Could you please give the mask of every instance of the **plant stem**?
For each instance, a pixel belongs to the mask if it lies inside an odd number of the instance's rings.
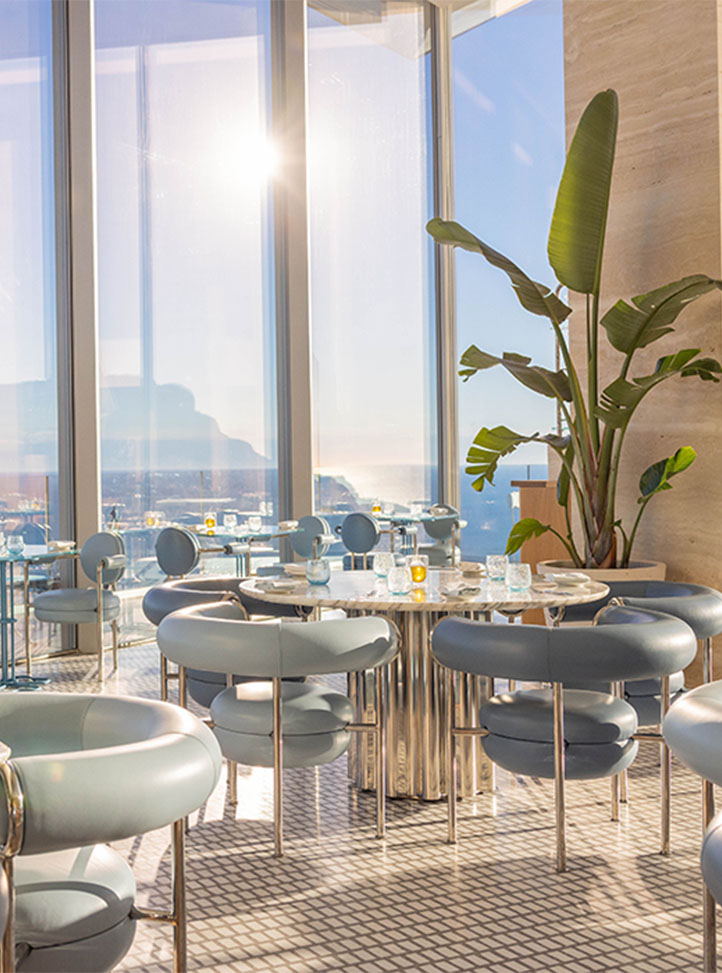
[[[597,404],[598,394],[598,366],[597,362],[598,348],[598,329],[599,295],[596,291],[592,296],[592,306],[590,315],[590,294],[586,294],[587,342],[588,389],[588,404],[591,440],[593,449],[596,454],[599,448],[599,424],[594,412]]]

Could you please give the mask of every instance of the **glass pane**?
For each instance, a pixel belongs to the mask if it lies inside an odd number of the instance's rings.
[[[128,583],[147,584],[159,579],[153,545],[161,525],[175,523],[220,534],[227,514],[241,522],[258,513],[268,525],[277,509],[276,433],[268,190],[275,158],[267,135],[268,5],[262,1],[202,3],[170,0],[162,4],[119,0],[101,0],[96,4],[99,302],[103,513],[106,523],[122,527],[131,559]],[[234,571],[232,558],[205,569]]]
[[[556,191],[564,160],[563,36],[561,0],[533,0],[525,5],[456,37],[453,43],[454,72],[456,211],[458,220],[486,242],[508,256],[535,279],[553,286],[556,280],[546,260],[546,242]],[[493,487],[485,486],[481,495],[472,488],[473,477],[463,472],[463,463],[473,438],[482,426],[504,425],[525,435],[554,430],[556,421],[554,403],[520,386],[500,367],[481,372],[459,387],[459,415],[462,516],[469,522],[462,534],[462,551],[466,557],[481,558],[488,553],[503,552],[516,511],[518,492],[511,487],[512,480],[547,478],[546,446],[527,445],[500,462]],[[456,250],[459,355],[473,343],[488,353],[519,352],[547,367],[555,367],[554,337],[548,321],[523,310],[503,273],[487,264],[481,256]]]
[[[310,10],[308,36],[311,286],[316,508],[337,523],[349,509],[371,509],[374,499],[407,511],[410,502],[429,503],[436,498],[436,473],[433,448],[435,414],[432,370],[431,246],[423,225],[431,215],[427,60],[422,4],[404,2],[379,4],[366,14],[357,4],[318,3]]]
[[[0,380],[0,528],[5,534],[21,532],[27,543],[43,543],[48,534],[57,539],[57,475],[58,467],[54,234],[54,212],[52,112],[51,3],[8,0],[0,4],[0,222],[0,332],[2,369]]]

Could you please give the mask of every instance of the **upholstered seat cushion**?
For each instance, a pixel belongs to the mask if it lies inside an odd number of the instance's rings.
[[[96,620],[97,612],[97,588],[66,588],[44,592],[37,595],[34,601],[35,614],[40,621],[61,622],[66,621],[75,623],[92,622]],[[102,593],[103,617],[107,621],[117,618],[120,613],[120,598],[113,592],[104,588]]]
[[[136,921],[131,916],[136,890],[134,878],[128,864],[105,844],[44,854],[18,857],[15,862],[17,969],[26,973],[90,973],[113,968],[129,950],[134,937]]]
[[[606,694],[584,690],[564,690],[564,738],[569,743],[591,744],[612,742],[629,739],[637,728],[637,719],[634,709],[625,701]],[[480,723],[492,733],[512,739],[551,743],[553,739],[553,702],[551,689],[519,691],[495,696],[480,708]]]
[[[664,720],[663,730],[667,743],[681,762],[701,776],[722,785],[722,681],[715,681],[695,688],[685,693],[683,697],[671,707]]]
[[[282,686],[282,712],[283,736],[289,736],[331,732],[342,729],[353,720],[353,710],[350,700],[345,696],[326,687],[304,683],[283,681]],[[273,697],[272,682],[264,680],[243,683],[227,689],[216,696],[210,707],[212,719],[217,727],[244,733],[270,735],[273,729]]]
[[[706,831],[701,852],[701,865],[703,877],[707,887],[717,902],[722,902],[722,813],[718,813],[711,822]]]

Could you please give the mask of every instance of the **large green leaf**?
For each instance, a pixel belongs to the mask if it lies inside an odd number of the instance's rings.
[[[511,453],[522,444],[532,442],[540,442],[548,444],[558,451],[563,450],[569,443],[568,437],[561,437],[551,434],[541,436],[537,433],[527,436],[515,432],[504,426],[499,426],[492,428],[483,427],[477,434],[467,454],[465,472],[477,477],[471,485],[480,493],[483,489],[486,482],[493,486],[493,479],[500,459]]]
[[[630,356],[636,349],[645,347],[673,330],[671,326],[681,312],[688,304],[715,288],[722,289],[722,281],[701,274],[689,276],[656,289],[646,294],[632,297],[633,306],[620,299],[601,319],[601,324],[605,327],[610,343],[619,351]]]
[[[427,223],[426,228],[437,243],[459,247],[467,251],[480,253],[487,261],[507,274],[517,297],[524,308],[534,314],[545,316],[558,323],[566,319],[572,311],[546,285],[533,281],[519,267],[506,257],[486,244],[458,223],[434,218]]]
[[[671,489],[669,479],[688,468],[695,461],[696,453],[692,446],[686,446],[677,450],[673,456],[668,457],[653,464],[640,476],[639,487],[641,495],[637,502],[642,504],[659,491]]]
[[[654,372],[650,375],[634,378],[630,381],[619,377],[602,391],[600,404],[594,414],[612,428],[623,428],[629,421],[634,411],[648,391],[661,382],[674,375],[685,377],[696,376],[708,381],[719,382],[718,376],[722,371],[722,367],[714,358],[695,358],[700,349],[685,349],[675,354],[666,356],[658,360]]]
[[[534,391],[547,397],[570,401],[572,397],[568,377],[563,370],[553,372],[541,366],[530,365],[531,359],[525,356],[514,353],[505,353],[500,357],[489,354],[472,345],[463,353],[460,363],[463,367],[458,373],[465,381],[479,371],[500,365],[507,369],[519,382]]]
[[[524,542],[534,537],[539,537],[551,529],[548,525],[543,524],[535,518],[522,518],[513,526],[508,537],[505,552],[508,556],[517,552],[522,546]]]
[[[570,146],[557,195],[548,242],[549,261],[561,283],[580,293],[598,293],[618,123],[618,101],[616,92],[610,89],[597,94],[587,106],[580,120]]]

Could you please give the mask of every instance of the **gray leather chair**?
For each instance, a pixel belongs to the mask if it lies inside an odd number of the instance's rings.
[[[226,576],[198,576],[190,578],[169,581],[149,589],[145,594],[142,605],[145,616],[153,625],[158,626],[164,617],[172,612],[183,608],[215,603],[223,599],[237,601],[248,616],[264,616],[298,618],[305,618],[311,610],[302,607],[263,602],[248,595],[240,589],[240,583],[245,579]],[[183,669],[178,673],[169,673],[166,658],[161,651],[161,699],[168,699],[168,683],[171,678],[180,678],[180,704],[186,706],[186,691],[200,706],[209,707],[213,698],[227,685],[227,675],[198,668]],[[246,677],[236,674],[232,676],[234,682],[243,681]],[[195,662],[202,662],[201,653]]]
[[[669,674],[687,665],[695,656],[696,644],[692,630],[683,622],[668,615],[636,608],[609,606],[599,615],[595,626],[553,628],[482,623],[460,618],[443,619],[433,632],[432,652],[436,660],[447,669],[449,798],[449,840],[456,841],[456,777],[455,740],[458,728],[454,722],[454,671],[552,684],[552,689],[521,690],[494,696],[480,708],[478,733],[488,758],[514,773],[554,779],[557,823],[557,871],[566,869],[564,779],[585,779],[612,776],[618,783],[618,776],[636,757],[637,713],[627,701],[609,694],[586,690],[563,690],[563,682],[596,679],[612,682],[629,679],[663,678],[668,697]],[[664,799],[662,811],[662,844],[668,846],[669,818],[669,760],[662,761]]]
[[[33,603],[36,618],[40,621],[64,624],[94,623],[96,627],[98,662],[98,679],[101,684],[104,680],[103,622],[111,622],[113,660],[114,670],[118,664],[118,618],[120,614],[120,601],[113,588],[125,571],[126,563],[124,543],[120,534],[108,531],[93,534],[83,545],[79,554],[80,564],[85,574],[95,585],[91,588],[64,588],[45,591],[36,596]]]
[[[235,763],[274,768],[274,831],[276,856],[283,855],[282,812],[282,768],[316,766],[336,760],[348,747],[352,731],[371,732],[376,738],[377,778],[377,835],[385,834],[385,748],[383,667],[394,658],[399,646],[389,621],[375,616],[300,624],[281,619],[261,624],[246,621],[238,605],[226,602],[202,607],[183,609],[166,616],[158,627],[158,644],[164,654],[182,667],[196,665],[200,649],[206,669],[222,673],[237,668],[257,680],[227,688],[213,699],[210,709],[216,736],[230,764],[229,773],[235,777]],[[290,681],[290,677],[352,672],[376,669],[376,722],[353,724],[352,703],[346,696],[320,685]]]
[[[428,556],[430,565],[443,567],[452,566],[458,562],[458,553],[457,537],[461,522],[458,510],[447,504],[436,504],[432,509],[436,515],[436,519],[424,522],[424,529],[428,535],[435,543],[431,545],[420,545],[417,553]]]
[[[298,530],[288,536],[288,540],[295,554],[303,560],[324,557],[335,540],[327,520],[323,517],[312,515],[307,515],[298,520]],[[260,576],[273,576],[281,574],[285,566],[283,563],[279,562],[271,565],[259,567],[256,573]]]
[[[210,730],[189,712],[165,703],[124,697],[58,693],[4,694],[0,697],[0,737],[11,749],[10,759],[0,764],[0,775],[6,799],[0,802],[0,835],[6,835],[4,867],[10,890],[10,931],[5,940],[3,970],[16,968],[26,973],[95,973],[112,969],[130,949],[138,919],[164,917],[174,928],[175,970],[186,970],[186,938],[183,818],[203,804],[218,782],[222,760],[219,747]],[[172,824],[173,906],[167,913],[152,913],[136,908],[134,876],[124,859],[104,843],[124,839]]]
[[[716,970],[716,927],[715,902],[722,902],[722,813],[714,814],[714,801],[713,784],[722,785],[722,680],[702,685],[690,691],[666,716],[663,723],[664,736],[673,753],[681,762],[701,776],[704,782],[703,818],[704,836],[701,852],[701,867],[705,885],[703,902],[704,922],[704,971]]]
[[[367,570],[373,568],[373,557],[369,558],[369,554],[379,543],[381,531],[375,518],[368,514],[361,512],[354,512],[347,515],[335,531],[340,535],[343,545],[349,553],[343,557],[343,570]]]
[[[697,639],[703,642],[703,677],[705,682],[712,680],[712,638],[722,633],[722,593],[709,587],[687,583],[664,581],[610,581],[608,595],[598,601],[584,605],[568,606],[562,610],[564,622],[583,622],[592,620],[597,611],[613,600],[618,603],[667,613],[683,620],[692,628]],[[624,691],[625,697],[638,711],[640,726],[658,725],[662,718],[660,679],[625,682]],[[684,675],[681,671],[671,676],[672,702],[685,692]]]

